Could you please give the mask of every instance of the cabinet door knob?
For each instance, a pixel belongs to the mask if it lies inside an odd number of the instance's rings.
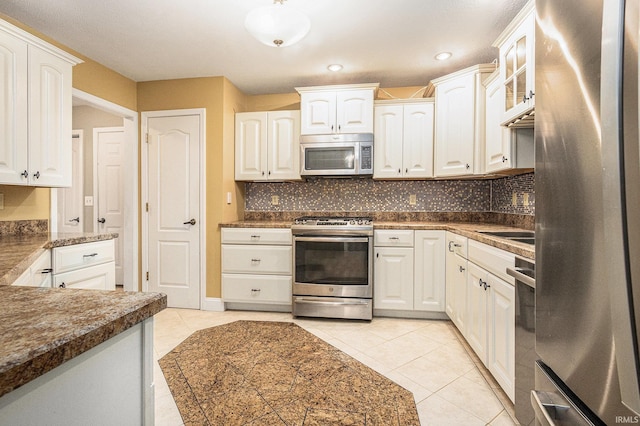
[[[103,218],[100,218],[96,221],[99,223],[103,224],[107,221],[106,220],[103,216]]]
[[[490,288],[490,286],[491,285],[487,284],[487,282],[484,282],[484,288],[486,292],[487,288]]]
[[[40,271],[40,274],[46,274],[54,272],[52,268],[45,268]]]
[[[190,225],[194,225],[196,224],[196,220],[192,218],[191,220],[184,222],[182,223],[186,225],[188,224]]]
[[[508,158],[504,156],[502,156],[502,161],[503,163],[508,161]]]
[[[459,272],[464,272],[465,270],[465,268],[461,266],[459,266]]]
[[[24,177],[24,178],[28,178],[28,171],[26,170],[24,170],[20,175]]]
[[[66,288],[66,285],[63,281],[59,286],[59,288]]]
[[[78,223],[80,222],[80,218],[78,217],[71,219],[67,222],[74,222]]]
[[[470,169],[470,165],[467,163],[465,166],[467,170]]]
[[[40,173],[38,170],[33,176],[34,178],[39,179],[40,175]]]

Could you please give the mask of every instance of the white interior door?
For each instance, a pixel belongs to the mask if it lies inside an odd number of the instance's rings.
[[[74,130],[72,134],[72,182],[71,187],[57,189],[58,205],[57,223],[58,222],[57,232],[82,232],[84,223],[83,208],[83,130]]]
[[[97,229],[99,233],[113,232],[118,233],[119,237],[115,239],[115,258],[116,284],[121,286],[124,282],[123,266],[124,238],[124,225],[125,221],[124,206],[124,172],[123,168],[124,158],[124,127],[112,127],[110,128],[95,128],[93,137],[96,150],[97,168],[97,203],[96,207],[97,215]]]
[[[148,271],[149,290],[167,294],[169,307],[193,308],[200,309],[200,172],[201,118],[200,114],[174,113],[167,111],[167,115],[148,117],[146,123],[148,135],[148,189]]]

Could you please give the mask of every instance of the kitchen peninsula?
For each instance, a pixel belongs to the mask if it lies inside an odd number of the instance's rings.
[[[59,235],[43,232],[0,234],[0,388],[0,417],[3,423],[15,425],[40,424],[153,424],[154,413],[153,358],[153,316],[167,306],[167,299],[165,294],[67,288],[61,286],[35,287],[10,285],[30,269],[31,263],[52,249],[87,244],[110,242],[118,234],[79,234]]]

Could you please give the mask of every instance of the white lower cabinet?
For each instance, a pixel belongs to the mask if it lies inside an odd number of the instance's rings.
[[[389,311],[412,311],[445,312],[445,256],[444,252],[445,238],[445,231],[417,230],[375,230],[374,235],[375,264],[374,269],[374,310]]]
[[[115,248],[113,239],[84,243],[53,248],[52,252],[53,286],[63,288],[74,288],[108,290],[115,290]]]
[[[514,267],[515,258],[513,254],[475,241],[469,241],[469,252],[466,293],[467,308],[463,334],[469,344],[479,357],[511,400],[514,401],[515,353],[515,291],[513,279],[506,275],[506,266]]]
[[[445,312],[464,336],[465,333],[466,306],[467,264],[467,238],[447,231],[446,238],[446,290],[445,295],[446,307]]]
[[[375,247],[374,292],[374,309],[413,310],[413,295],[414,277],[413,273],[414,259],[414,251],[413,247],[408,248],[402,247]]]
[[[256,228],[222,228],[222,298],[225,303],[236,303],[246,305],[280,305],[291,306],[292,282],[292,238],[290,229]]]
[[[17,286],[44,287],[51,287],[51,277],[52,273],[51,264],[51,250],[44,250],[41,254],[20,277],[13,282],[12,285]]]
[[[115,265],[112,261],[104,264],[79,269],[77,270],[53,275],[53,286],[61,288],[94,289],[95,290],[111,290],[115,289]]]

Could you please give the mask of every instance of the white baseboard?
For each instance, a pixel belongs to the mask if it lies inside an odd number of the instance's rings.
[[[225,311],[225,305],[221,298],[205,298],[202,302],[201,306],[201,310],[206,311],[210,311],[221,312]]]

